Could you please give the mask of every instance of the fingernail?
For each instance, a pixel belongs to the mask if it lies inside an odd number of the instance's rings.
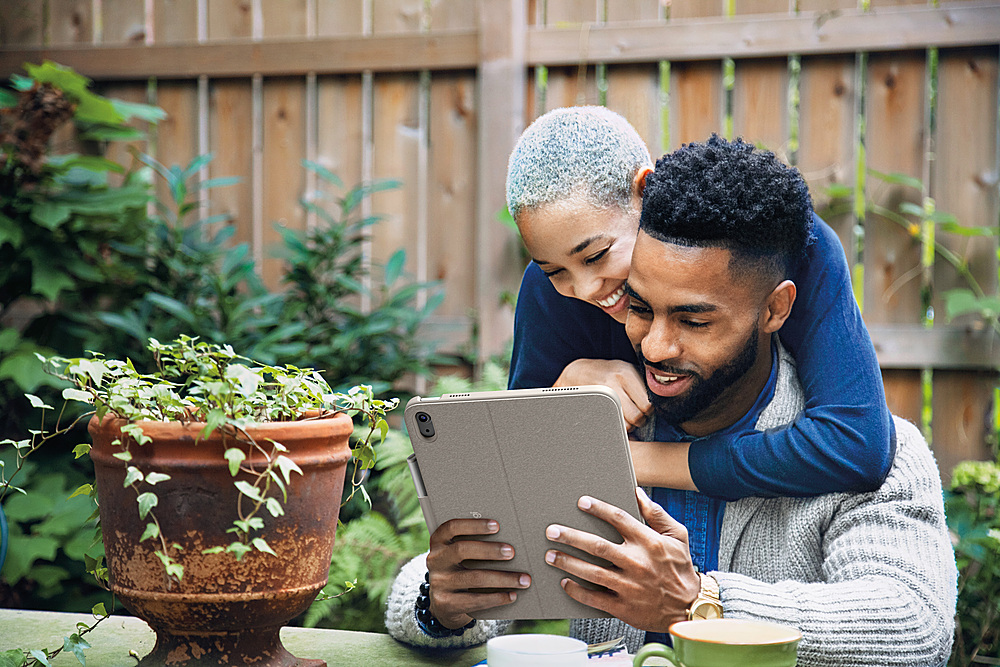
[[[560,535],[560,530],[557,526],[551,525],[546,529],[546,537],[550,539],[558,539]]]
[[[582,509],[586,510],[590,508],[592,504],[592,500],[589,496],[584,496],[579,499],[578,506]]]
[[[512,547],[508,545],[501,546],[501,553],[504,558],[508,559],[513,557],[514,553]]]
[[[493,520],[489,520],[487,523],[487,529],[491,532],[497,532],[499,529],[499,525],[497,521]]]
[[[519,583],[522,587],[526,588],[530,585],[531,581],[530,576],[526,574],[522,574],[519,579]]]
[[[547,563],[552,564],[554,563],[556,559],[556,555],[554,551],[548,551],[545,555],[545,559]]]
[[[565,578],[560,581],[560,586],[564,589],[565,589],[569,582],[569,578]]]
[[[509,595],[511,602],[516,601],[517,597],[517,593],[513,591],[509,592]]]

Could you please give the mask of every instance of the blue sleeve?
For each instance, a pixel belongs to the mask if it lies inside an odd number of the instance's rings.
[[[565,367],[576,359],[620,359],[634,361],[634,352],[624,333],[624,327],[596,307],[580,300],[560,295],[540,268],[532,262],[528,265],[523,276],[515,308],[514,339],[508,388],[525,388],[551,387]]]
[[[790,426],[776,431],[742,433],[734,439],[722,436],[701,438],[688,450],[691,477],[701,492],[727,501],[748,496],[809,496],[832,492],[859,492],[875,490],[885,479],[894,457],[895,433],[885,400],[881,376],[874,348],[853,295],[847,262],[836,234],[820,218],[814,217],[814,240],[793,278],[798,291],[792,314],[779,333],[782,341],[794,357],[806,399],[805,409]]]

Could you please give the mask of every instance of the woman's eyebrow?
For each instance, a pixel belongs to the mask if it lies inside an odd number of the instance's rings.
[[[569,255],[578,254],[584,250],[592,243],[603,238],[604,234],[596,234],[582,241],[571,249]]]

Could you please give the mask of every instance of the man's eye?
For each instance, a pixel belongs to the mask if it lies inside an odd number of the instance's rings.
[[[703,328],[708,326],[710,322],[698,321],[686,320],[682,320],[682,323],[689,327],[696,328]]]
[[[591,264],[596,262],[602,259],[608,252],[609,248],[605,248],[592,256],[587,258],[586,261],[587,264]]]

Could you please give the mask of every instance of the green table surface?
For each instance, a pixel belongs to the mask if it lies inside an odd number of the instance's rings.
[[[281,637],[284,645],[296,657],[326,660],[329,666],[354,665],[368,667],[393,666],[453,665],[459,667],[468,667],[485,659],[485,645],[463,650],[421,651],[400,643],[385,634],[324,629],[288,628],[282,629]],[[32,649],[51,649],[62,645],[62,638],[75,631],[75,624],[81,621],[91,623],[94,619],[88,614],[78,614],[0,609],[0,652],[13,648]],[[135,667],[137,661],[128,654],[131,649],[141,657],[150,652],[155,642],[155,634],[142,620],[128,616],[114,616],[100,623],[97,629],[85,636],[92,648],[85,650],[87,667]],[[80,664],[73,655],[60,654],[53,662],[53,667],[69,667]]]

